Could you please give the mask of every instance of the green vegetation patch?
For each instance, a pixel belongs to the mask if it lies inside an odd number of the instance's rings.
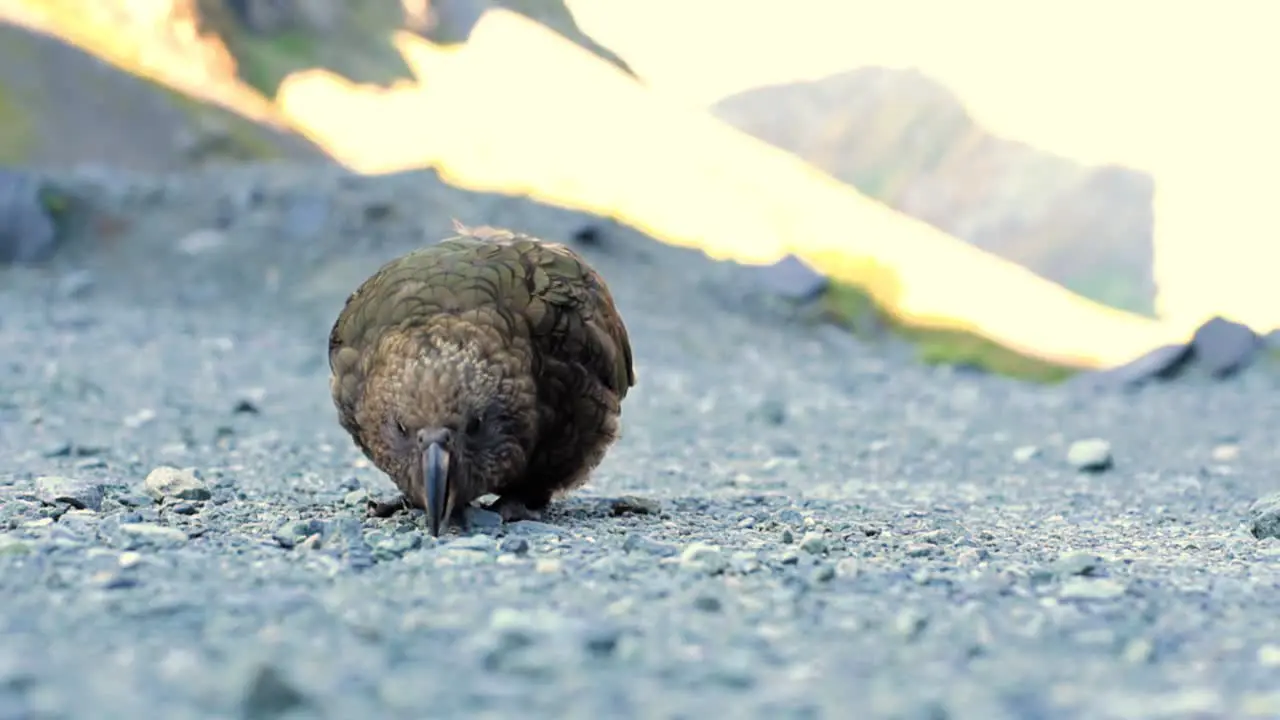
[[[4,85],[0,83],[0,165],[18,165],[23,163],[29,158],[33,145],[36,141],[33,122],[22,101],[18,98]]]
[[[318,68],[326,69],[354,82],[388,86],[398,79],[412,79],[412,73],[392,41],[392,34],[403,26],[403,10],[398,0],[372,0],[343,4],[344,15],[331,31],[321,32],[302,27],[295,27],[267,33],[252,32],[242,27],[223,4],[214,0],[203,0],[200,4],[203,19],[208,29],[219,35],[236,61],[240,79],[270,98],[274,98],[282,81],[294,72]]]
[[[1058,383],[1076,374],[1074,369],[1023,355],[965,329],[939,329],[908,325],[887,312],[876,302],[872,293],[851,283],[833,281],[819,301],[823,319],[850,330],[862,340],[875,340],[883,330],[912,344],[919,360],[927,364],[967,367],[1038,383]],[[885,282],[887,292],[896,292],[898,276],[890,270],[881,268],[876,270],[877,282]]]
[[[270,135],[270,129],[222,108],[201,101],[162,85],[156,85],[169,95],[171,102],[189,118],[193,133],[197,134],[188,153],[194,162],[216,159],[244,161],[272,160],[284,157],[285,153]]]

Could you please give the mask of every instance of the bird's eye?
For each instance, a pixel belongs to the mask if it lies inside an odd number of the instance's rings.
[[[480,430],[481,426],[481,422],[479,418],[473,415],[468,421],[465,428],[465,432],[469,435],[476,435]]]
[[[395,425],[397,430],[401,435],[406,436],[408,435],[408,431],[403,421],[396,420]]]

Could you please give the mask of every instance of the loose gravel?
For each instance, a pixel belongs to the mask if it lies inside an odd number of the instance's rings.
[[[1225,383],[1197,376],[1124,394],[1032,386],[976,373],[921,367],[898,345],[865,345],[764,298],[746,271],[656,243],[623,228],[530,202],[451,190],[427,172],[364,180],[310,169],[255,167],[170,177],[103,177],[87,183],[99,211],[49,267],[0,270],[0,718],[694,718],[1147,718],[1280,716],[1280,518],[1279,481],[1280,372],[1265,363]],[[339,428],[327,392],[326,334],[347,292],[384,260],[449,232],[451,217],[590,242],[578,245],[608,278],[633,336],[639,383],[624,407],[624,436],[584,490],[556,504],[543,521],[504,525],[491,512],[471,512],[472,534],[430,538],[420,515],[366,520],[365,499],[393,491]]]

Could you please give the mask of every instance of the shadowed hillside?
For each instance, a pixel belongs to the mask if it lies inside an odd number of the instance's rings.
[[[1119,166],[1091,167],[991,134],[976,124],[952,92],[917,71],[867,67],[812,82],[757,88],[720,101],[712,109],[719,118],[763,140],[791,152],[884,203],[995,254],[1018,263],[1082,295],[1124,310],[1152,314],[1155,290],[1152,275],[1152,180],[1148,174]]]
[[[262,125],[216,106],[197,102],[162,86],[122,71],[60,40],[10,24],[0,23],[0,164],[68,167],[88,163],[143,170],[172,170],[220,160],[323,159],[323,153],[303,139],[287,131]]]
[[[580,31],[562,2],[551,0],[448,0],[429,5],[427,19],[415,18],[399,0],[370,0],[362,3],[237,0],[163,0],[129,3],[76,0],[15,0],[0,6],[0,165],[67,166],[88,163],[142,170],[171,170],[216,161],[323,159],[324,152],[277,120],[271,101],[281,81],[293,72],[324,68],[358,83],[385,86],[413,77],[391,41],[393,31],[408,28],[438,42],[461,42],[487,7],[502,6],[528,16],[625,70],[626,64]],[[186,89],[182,93],[113,67],[70,42]]]

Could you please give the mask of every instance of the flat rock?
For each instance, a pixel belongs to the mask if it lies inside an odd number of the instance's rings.
[[[40,476],[35,480],[37,497],[43,502],[48,504],[65,503],[77,509],[100,510],[104,497],[103,485],[93,481],[61,476]]]
[[[1166,345],[1155,349],[1121,366],[1100,371],[1082,373],[1072,380],[1073,384],[1105,388],[1130,389],[1153,380],[1169,380],[1178,376],[1188,365],[1193,356],[1192,345],[1187,343]]]
[[[173,547],[185,544],[189,539],[187,534],[179,529],[151,523],[124,523],[119,526],[120,533],[140,544],[147,544],[162,547]]]

